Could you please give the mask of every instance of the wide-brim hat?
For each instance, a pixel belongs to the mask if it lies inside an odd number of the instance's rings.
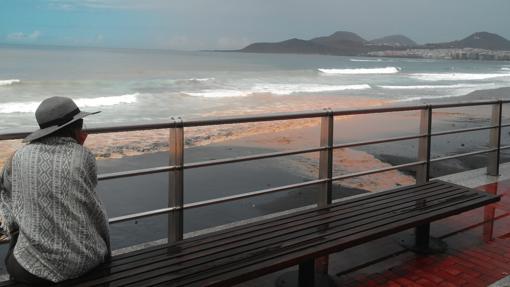
[[[30,142],[41,138],[51,134],[89,115],[96,114],[101,111],[89,112],[81,111],[71,98],[54,96],[43,100],[36,110],[35,115],[37,121],[39,125],[40,129],[33,132],[23,139],[23,142]]]

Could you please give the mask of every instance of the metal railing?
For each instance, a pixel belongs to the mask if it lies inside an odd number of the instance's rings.
[[[411,167],[416,167],[416,183],[422,183],[429,180],[431,163],[451,159],[488,153],[487,174],[496,176],[499,172],[500,152],[510,146],[501,146],[501,128],[510,126],[510,124],[502,124],[502,106],[510,101],[494,100],[463,103],[456,103],[345,110],[327,110],[312,112],[288,113],[193,120],[183,120],[179,118],[172,118],[168,121],[158,123],[94,127],[87,130],[90,134],[159,129],[170,129],[169,144],[170,161],[168,166],[163,166],[98,175],[98,180],[106,180],[165,172],[169,172],[168,207],[149,211],[111,218],[111,224],[168,213],[168,242],[181,240],[183,236],[183,214],[184,210],[226,202],[303,187],[320,184],[318,207],[330,204],[332,200],[332,182],[377,173]],[[191,163],[184,163],[184,128],[217,125],[264,122],[286,120],[306,119],[307,118],[320,118],[320,147],[299,149]],[[184,170],[226,164],[308,153],[319,152],[319,178],[314,180],[265,189],[219,198],[184,204]],[[334,117],[340,116],[400,112],[421,111],[419,134],[334,145]],[[417,160],[413,162],[382,168],[336,176],[333,176],[333,151],[337,149],[408,140],[418,139]],[[437,109],[492,105],[491,125],[432,133],[433,110]],[[431,159],[431,138],[437,136],[470,132],[490,129],[488,149]],[[18,131],[7,133],[0,133],[0,140],[21,139],[28,135],[31,131]]]

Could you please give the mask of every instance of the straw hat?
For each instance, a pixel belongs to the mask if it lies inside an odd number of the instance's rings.
[[[79,109],[71,98],[54,96],[43,100],[36,110],[35,115],[37,121],[39,125],[40,129],[32,133],[25,138],[22,142],[30,142],[48,135],[57,131],[71,124],[72,123],[89,115],[99,113],[99,111],[95,112],[84,112]]]

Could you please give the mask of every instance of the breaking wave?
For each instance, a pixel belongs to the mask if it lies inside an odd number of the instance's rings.
[[[90,98],[80,98],[75,100],[76,104],[80,107],[92,107],[111,106],[121,104],[129,104],[137,102],[137,97],[141,94],[137,93],[132,94],[127,94],[119,96],[104,97]]]
[[[383,60],[379,58],[377,59],[356,59],[354,58],[349,60],[352,62],[382,62]]]
[[[182,92],[182,94],[195,97],[217,98],[234,97],[245,97],[250,95],[252,93],[245,91],[234,90],[216,89],[208,89],[198,92]]]
[[[191,78],[187,80],[189,80],[190,81],[203,82],[212,81],[216,79],[214,78]]]
[[[79,98],[74,100],[76,104],[80,107],[96,107],[109,106],[121,104],[128,104],[137,102],[137,97],[139,93],[133,94],[128,94],[120,96],[104,97],[90,98]],[[31,101],[33,102],[16,102],[0,103],[0,114],[19,113],[34,113],[41,102]]]
[[[502,77],[506,77],[510,76],[510,73],[489,74],[473,73],[418,73],[416,74],[411,74],[410,77],[416,79],[426,81],[448,81],[471,80],[484,80],[494,78]]]
[[[8,86],[14,84],[22,82],[18,79],[9,79],[7,80],[0,80],[0,86]]]
[[[313,93],[328,92],[348,90],[360,90],[371,89],[371,86],[367,84],[351,85],[327,85],[305,84],[258,84],[248,90],[238,90],[216,89],[208,89],[197,92],[181,92],[186,95],[197,97],[215,98],[236,97],[244,97],[256,94],[269,93],[275,95],[290,95],[296,93]]]
[[[458,94],[456,95],[451,95],[433,96],[432,95],[422,96],[412,97],[398,100],[398,102],[402,102],[417,101],[431,99],[437,99],[452,98],[465,96],[465,94]]]
[[[427,89],[451,89],[472,88],[489,88],[495,86],[495,83],[490,83],[486,84],[465,84],[443,85],[426,85],[394,86],[378,86],[384,89],[401,90],[406,90]]]
[[[354,90],[360,90],[371,89],[370,85],[366,84],[352,85],[326,85],[304,84],[265,84],[263,85],[256,85],[253,89],[253,93],[271,93],[277,95],[289,95],[293,93],[310,93],[329,92],[333,91]]]
[[[319,68],[318,71],[328,75],[333,75],[342,74],[346,75],[367,74],[393,74],[398,73],[402,69],[398,67],[386,67],[384,68],[368,68],[346,69],[329,69]]]

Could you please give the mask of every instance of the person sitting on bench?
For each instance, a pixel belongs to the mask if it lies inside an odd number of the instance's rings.
[[[97,180],[96,162],[93,154],[83,146],[87,134],[82,127],[84,117],[95,113],[82,112],[69,97],[50,97],[41,103],[35,113],[40,129],[27,136],[24,141],[29,143],[15,152],[5,165],[0,176],[0,213],[3,227],[7,230],[11,238],[10,247],[5,260],[7,270],[12,280],[32,285],[51,283],[78,277],[106,261],[111,255],[108,219],[103,205],[95,191]]]

